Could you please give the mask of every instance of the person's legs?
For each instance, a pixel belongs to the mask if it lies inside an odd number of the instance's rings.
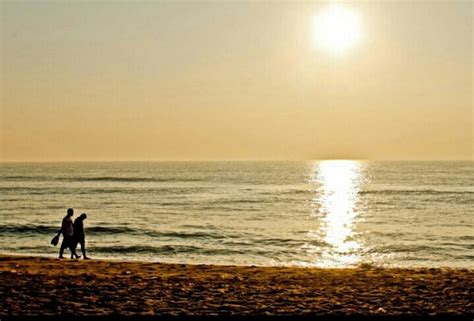
[[[68,246],[68,242],[69,242],[67,237],[65,236],[63,236],[63,239],[61,245],[59,254],[59,258],[64,258],[63,255],[64,251]]]
[[[79,242],[81,246],[81,251],[83,255],[84,260],[85,259],[89,259],[86,254],[85,243],[85,238],[83,238],[79,240]]]
[[[78,241],[76,239],[72,238],[70,244],[70,248],[69,246],[71,253],[71,259],[76,258],[76,259],[81,257],[76,253],[76,249]]]

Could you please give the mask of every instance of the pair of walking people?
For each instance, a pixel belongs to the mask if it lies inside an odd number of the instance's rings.
[[[63,254],[65,249],[69,248],[71,252],[71,258],[81,258],[76,252],[76,248],[79,243],[81,246],[81,251],[84,259],[89,259],[86,254],[85,243],[84,223],[83,222],[87,217],[86,213],[81,214],[78,218],[76,218],[73,223],[72,218],[74,211],[71,207],[67,211],[67,215],[63,218],[62,223],[61,229],[58,233],[58,235],[62,233],[63,235],[63,240],[60,249],[59,254],[59,258],[64,258]]]

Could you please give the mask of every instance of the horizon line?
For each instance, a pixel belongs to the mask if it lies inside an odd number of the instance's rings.
[[[0,164],[15,163],[126,163],[135,163],[180,162],[303,162],[326,161],[354,161],[365,162],[376,161],[399,162],[459,162],[474,161],[474,158],[468,159],[373,159],[351,158],[316,158],[314,159],[157,159],[129,160],[126,159],[122,160],[0,160]]]

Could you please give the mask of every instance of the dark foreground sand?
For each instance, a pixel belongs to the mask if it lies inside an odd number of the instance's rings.
[[[51,315],[108,315],[112,314],[131,315],[266,315],[398,315],[402,314],[421,315],[443,314],[460,315],[472,315],[474,311],[474,271],[470,269],[384,269],[365,266],[352,269],[335,269],[191,265],[105,261],[63,260],[36,257],[0,256],[0,316]]]

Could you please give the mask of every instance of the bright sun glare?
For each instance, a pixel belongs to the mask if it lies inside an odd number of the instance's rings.
[[[314,33],[318,45],[337,53],[341,53],[358,43],[361,38],[361,26],[358,14],[353,10],[347,7],[340,5],[331,5],[320,12],[314,19]]]

